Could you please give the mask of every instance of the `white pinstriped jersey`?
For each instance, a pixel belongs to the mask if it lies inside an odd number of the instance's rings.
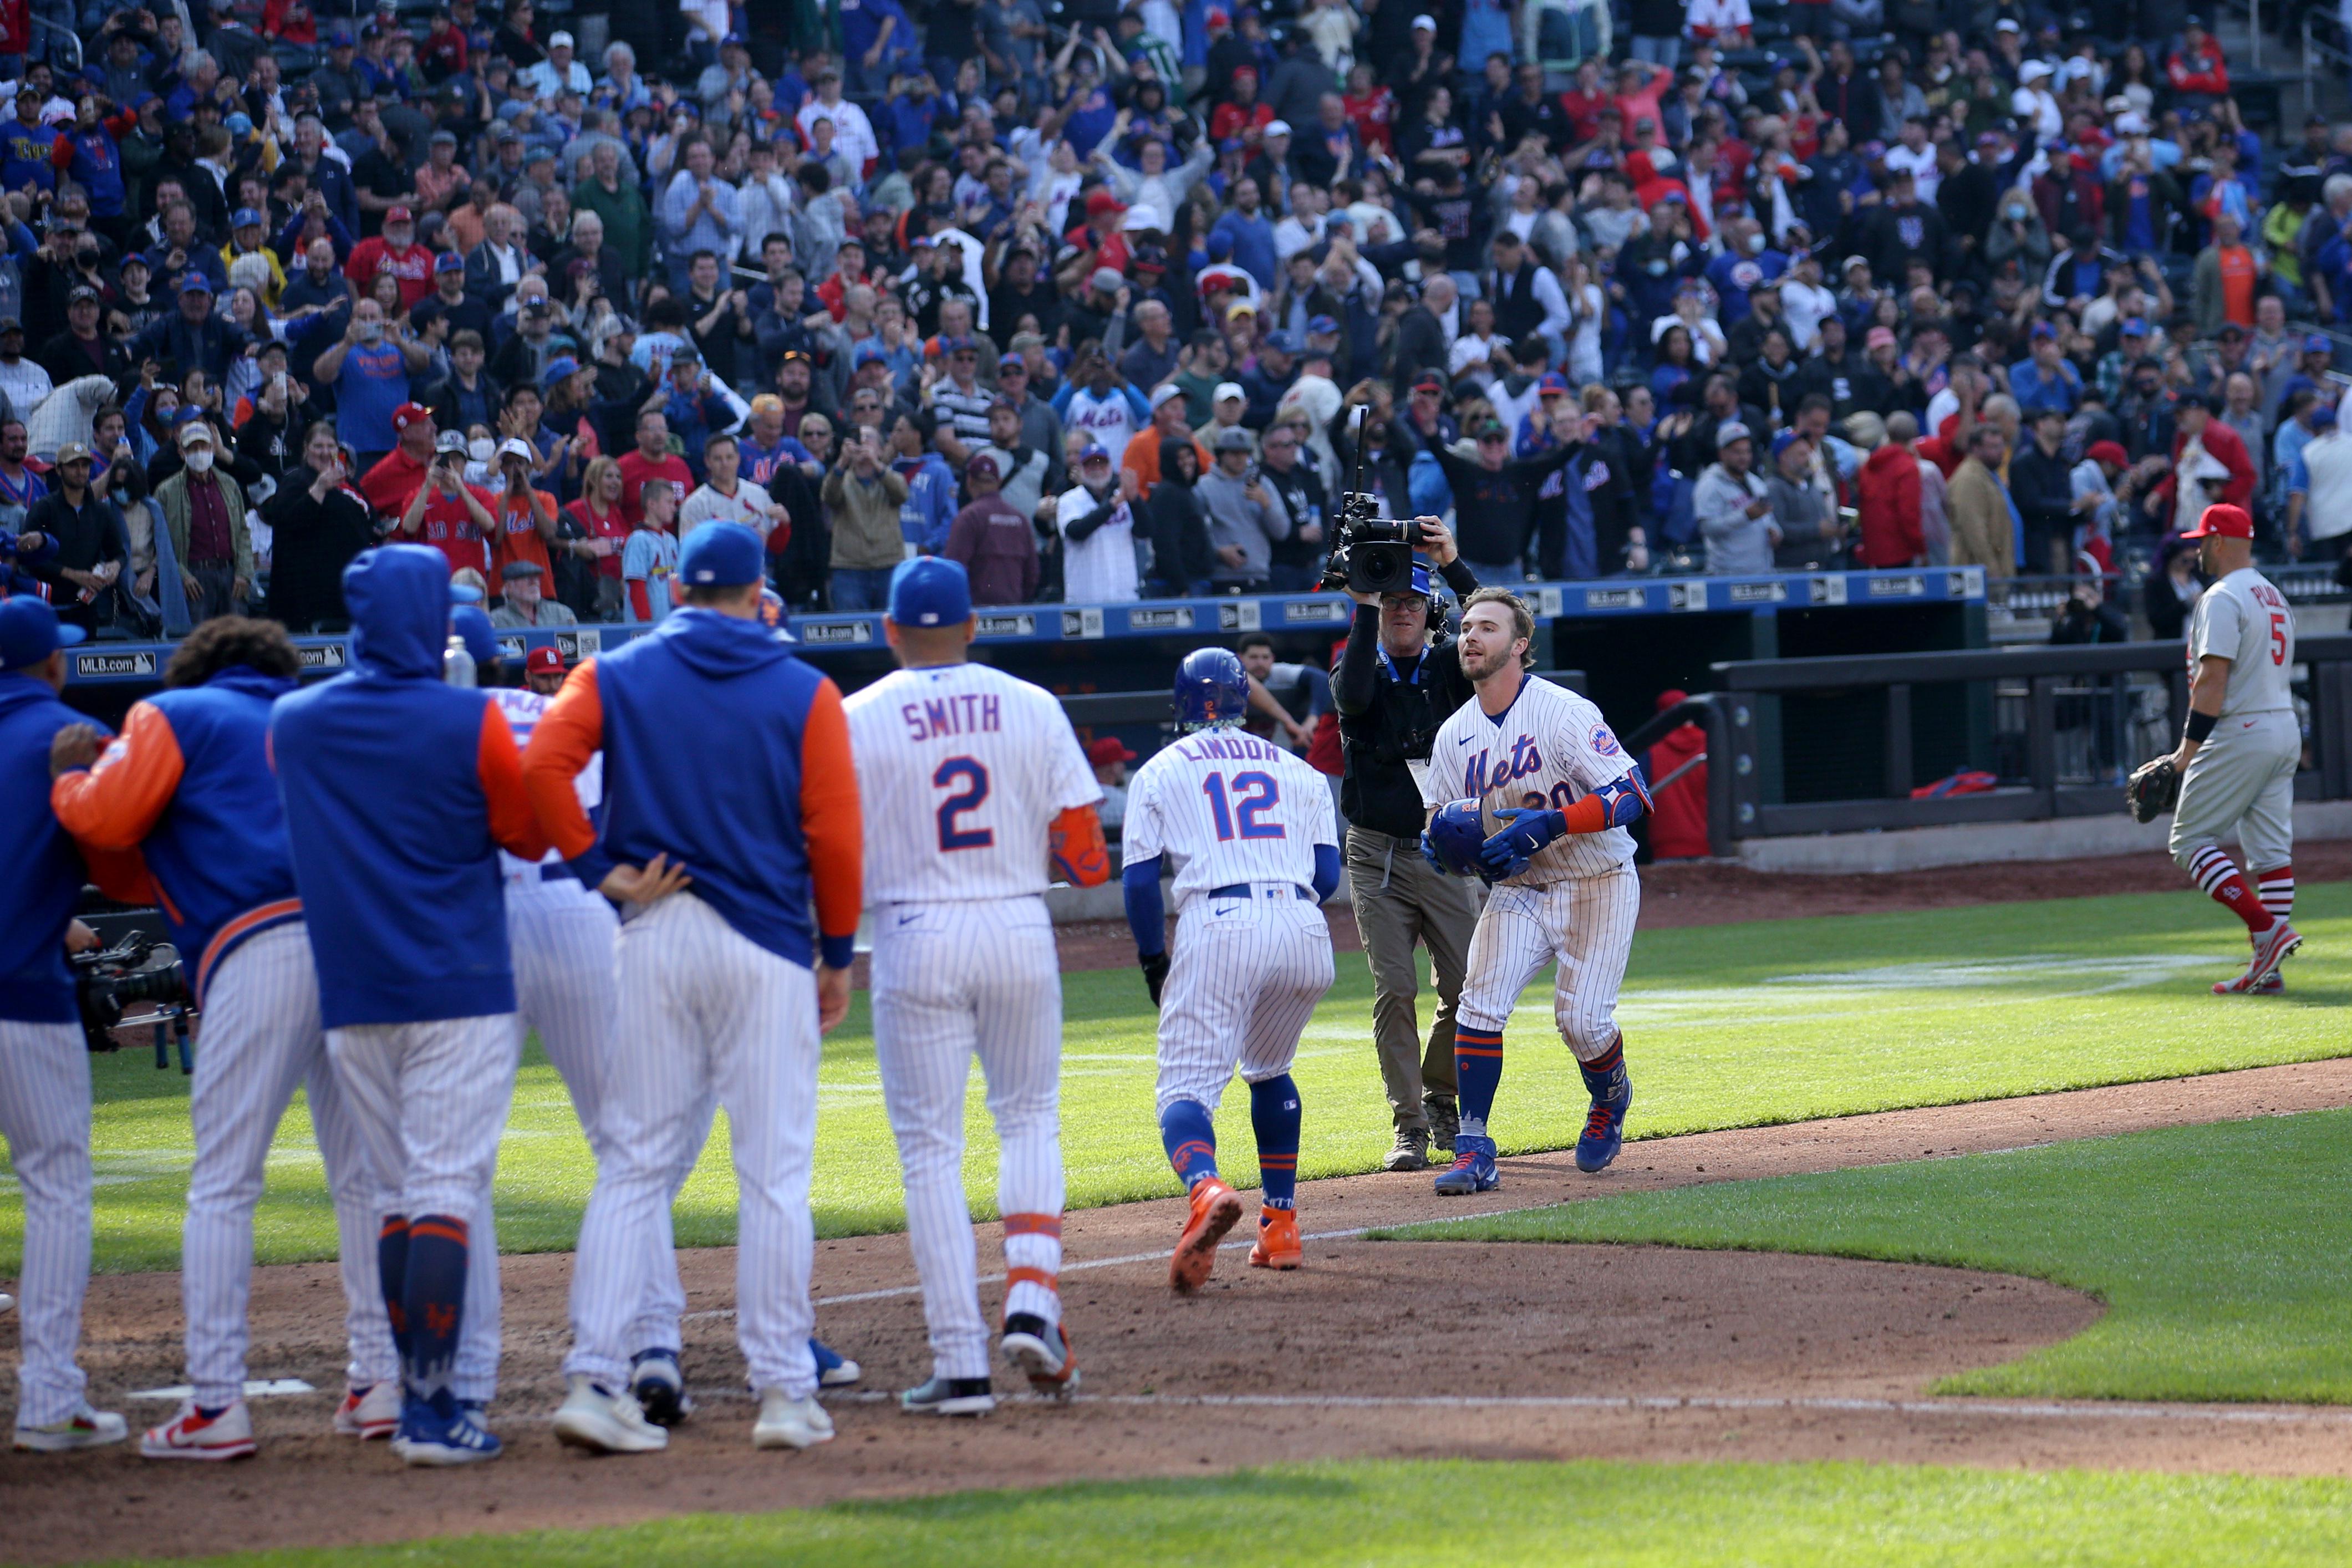
[[[1266,881],[1313,885],[1316,844],[1337,845],[1333,805],[1326,778],[1295,755],[1232,726],[1219,726],[1180,738],[1144,763],[1130,784],[1122,833],[1124,856],[1129,862],[1166,855],[1177,863],[1173,895],[1180,910],[1191,898],[1222,886]]]
[[[537,721],[553,700],[525,689],[496,688],[488,693],[507,719],[519,752],[528,745]],[[583,810],[593,813],[602,801],[602,752],[593,754],[575,780],[575,787]],[[501,870],[510,882],[530,870],[531,865],[500,849]],[[551,848],[541,864],[560,865],[564,858]]]
[[[1477,799],[1489,808],[1564,809],[1584,795],[1633,772],[1633,765],[1598,709],[1591,701],[1547,679],[1528,676],[1510,707],[1498,719],[1489,717],[1475,698],[1461,706],[1440,728],[1423,784],[1424,805],[1432,808],[1460,799]],[[1599,833],[1565,835],[1534,857],[1528,869],[1510,881],[1531,886],[1605,873],[1632,859],[1634,843],[1626,829],[1612,826]]]
[[[1046,887],[1049,829],[1061,811],[1100,802],[1103,793],[1058,702],[1041,688],[982,665],[968,663],[897,671],[845,700],[865,825],[866,900],[869,903],[1005,899],[1041,895]]]

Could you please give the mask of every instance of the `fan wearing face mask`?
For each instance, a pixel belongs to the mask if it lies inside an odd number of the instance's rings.
[[[177,438],[184,467],[156,488],[153,499],[171,537],[194,620],[199,622],[222,615],[242,615],[252,589],[254,563],[246,498],[236,480],[216,467],[217,448],[211,425],[197,417],[181,426]]]

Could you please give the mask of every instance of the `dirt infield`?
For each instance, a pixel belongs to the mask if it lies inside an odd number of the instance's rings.
[[[2074,861],[1951,867],[1913,872],[1829,875],[1759,873],[1720,862],[1676,862],[1642,867],[1642,928],[1659,929],[1814,916],[1867,914],[2122,893],[2195,891],[2179,868],[2162,853],[2147,853]],[[1090,921],[1064,926],[1057,931],[1065,971],[1126,967],[1135,963],[1132,937],[1122,921]],[[2300,883],[2352,879],[2352,841],[2320,841],[2297,846],[2294,865]],[[1361,942],[1350,912],[1343,908],[1328,911],[1335,944],[1340,952],[1360,952]]]
[[[1578,1176],[1565,1154],[1505,1160],[1505,1188],[1474,1200],[1435,1200],[1423,1176],[1364,1176],[1309,1184],[1301,1190],[1308,1267],[1295,1276],[1250,1271],[1234,1246],[1202,1296],[1172,1298],[1162,1261],[1178,1223],[1174,1199],[1071,1215],[1063,1289],[1087,1380],[1084,1397],[1067,1410],[1016,1402],[982,1424],[908,1420],[866,1393],[837,1398],[838,1440],[808,1455],[753,1454],[731,1332],[731,1251],[682,1254],[689,1303],[686,1370],[704,1409],[665,1457],[593,1461],[559,1449],[542,1426],[558,1394],[568,1256],[507,1258],[506,1392],[494,1422],[511,1445],[504,1460],[471,1472],[406,1473],[383,1450],[324,1435],[340,1382],[340,1300],[331,1265],[262,1269],[254,1292],[255,1375],[307,1379],[320,1393],[256,1401],[262,1456],[227,1469],[147,1465],[126,1448],[60,1458],[0,1457],[7,1558],[36,1563],[416,1538],[1086,1478],[1159,1476],[1322,1457],[1811,1458],[2340,1473],[2352,1471],[2352,1412],[2011,1404],[1921,1398],[1937,1376],[2004,1360],[2082,1330],[2100,1310],[2085,1297],[2036,1282],[1938,1268],[1664,1248],[1370,1243],[1363,1227],[1624,1191],[1903,1161],[2088,1135],[2352,1104],[2352,1062],[2327,1062],[1995,1102],[1635,1142],[1606,1178]],[[819,1331],[866,1365],[866,1390],[887,1392],[920,1380],[929,1360],[904,1238],[891,1235],[819,1245]],[[177,1276],[102,1277],[88,1310],[93,1394],[141,1422],[170,1408],[125,1395],[179,1380]],[[994,1226],[982,1227],[982,1268],[996,1266]]]

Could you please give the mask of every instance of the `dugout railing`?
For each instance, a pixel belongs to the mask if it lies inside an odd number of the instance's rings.
[[[1710,782],[1720,793],[1721,811],[1710,811],[1717,853],[1735,854],[1738,839],[2107,815],[2122,811],[2121,782],[2134,766],[2176,743],[2188,702],[2185,647],[2175,641],[1717,663],[1713,668],[1720,736],[1710,731]],[[2294,690],[2307,744],[2294,789],[2298,800],[2352,799],[2352,635],[2326,633],[2298,641]],[[1780,739],[1800,717],[1806,736],[1840,735],[1839,744],[1792,754]]]

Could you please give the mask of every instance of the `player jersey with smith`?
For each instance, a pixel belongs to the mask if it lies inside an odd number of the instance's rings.
[[[1633,772],[1633,765],[1596,705],[1545,679],[1523,675],[1520,689],[1503,715],[1490,717],[1476,700],[1465,703],[1441,727],[1433,747],[1431,765],[1422,781],[1423,802],[1432,810],[1458,799],[1478,799],[1489,811],[1509,807],[1559,811]],[[1612,826],[1598,832],[1564,834],[1534,856],[1527,869],[1508,882],[1535,887],[1612,871],[1632,860],[1634,841],[1623,826]]]
[[[2293,710],[2290,679],[2294,659],[2294,621],[2283,594],[2258,571],[2250,566],[2235,570],[2210,585],[2195,604],[2188,643],[2188,662],[2192,676],[2202,658],[2215,656],[2230,659],[2231,666],[2220,718]]]
[[[1316,845],[1337,846],[1335,817],[1326,779],[1294,754],[1227,726],[1188,735],[1158,752],[1139,771],[1130,785],[1123,833],[1124,858],[1131,864],[1165,855],[1175,860],[1174,897],[1180,912],[1191,900],[1233,885],[1289,883],[1312,903]]]
[[[970,663],[898,670],[844,701],[866,825],[866,903],[1009,899],[1042,895],[1046,889],[1049,826],[1062,812],[1098,804],[1103,794],[1056,700],[1038,687],[983,666]]]

